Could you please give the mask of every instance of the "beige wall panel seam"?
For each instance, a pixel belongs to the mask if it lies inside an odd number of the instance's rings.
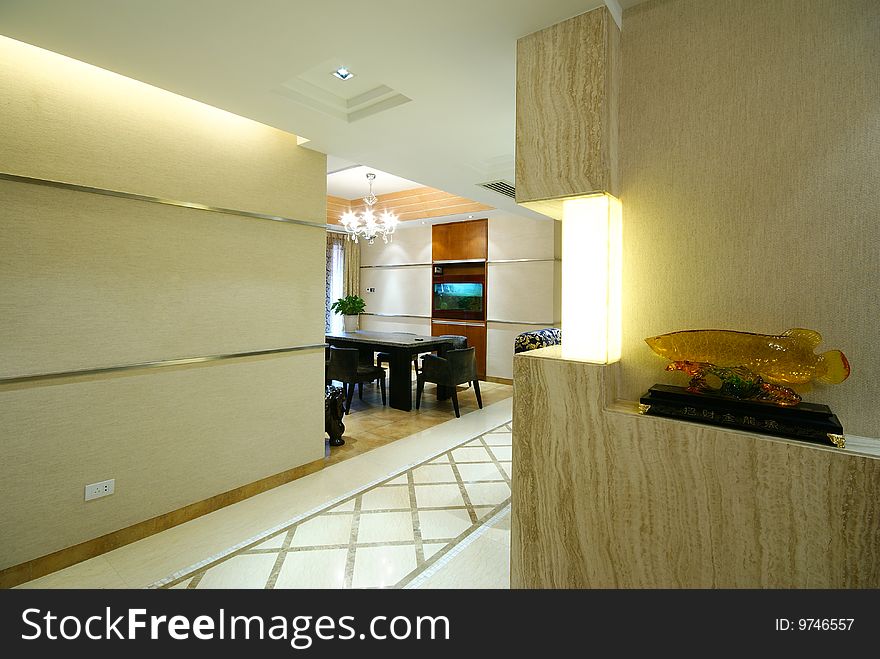
[[[11,377],[0,377],[0,386],[66,378],[87,376],[137,370],[190,365],[256,356],[279,354],[326,347],[324,343],[285,347],[219,355],[209,355],[185,358],[156,361],[77,370],[35,374]]]
[[[19,183],[44,186],[85,193],[102,195],[143,202],[160,204],[250,218],[264,220],[288,223],[325,229],[326,225],[309,221],[254,212],[242,210],[215,207],[193,202],[176,200],[155,197],[129,192],[92,187],[65,182],[17,175],[0,171],[0,180],[6,180]]]

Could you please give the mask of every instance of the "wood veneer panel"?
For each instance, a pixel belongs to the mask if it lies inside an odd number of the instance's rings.
[[[387,208],[397,214],[401,222],[466,213],[476,213],[492,210],[493,207],[436,189],[427,187],[422,187],[377,196],[376,208],[380,211]],[[340,224],[339,219],[342,213],[350,209],[360,211],[364,205],[360,197],[348,200],[337,197],[327,196],[327,224]]]
[[[615,368],[562,360],[557,346],[514,356],[514,379],[511,586],[521,588],[877,588],[880,584],[880,458],[798,442],[637,414],[605,403],[606,391],[611,387]]]
[[[521,38],[517,43],[516,120],[516,202],[523,203],[600,191],[617,192],[617,84],[615,72],[619,67],[619,30],[607,9],[601,7]]]
[[[441,261],[479,259],[486,259],[488,250],[487,228],[488,224],[487,220],[483,219],[465,222],[456,222],[445,224],[440,224],[432,226],[432,257],[434,261]]]

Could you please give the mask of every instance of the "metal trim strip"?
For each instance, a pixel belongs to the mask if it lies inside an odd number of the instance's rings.
[[[7,377],[0,378],[0,385],[16,384],[54,379],[121,372],[135,370],[168,367],[220,361],[238,358],[285,353],[326,347],[325,343],[312,344],[243,352],[154,361],[75,370]]]
[[[53,180],[17,175],[0,171],[0,179],[15,182],[113,197],[212,212],[256,219],[287,223],[316,228],[326,229],[326,224],[248,211],[216,207],[198,203],[175,200],[127,192],[87,186]]]

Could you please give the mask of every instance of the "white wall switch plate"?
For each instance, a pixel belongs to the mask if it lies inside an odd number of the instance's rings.
[[[85,500],[87,501],[111,495],[115,492],[115,479],[111,479],[91,484],[85,486]]]

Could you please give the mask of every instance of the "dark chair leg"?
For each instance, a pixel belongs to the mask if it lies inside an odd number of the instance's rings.
[[[346,405],[346,413],[350,413],[350,410],[353,396],[355,387],[355,383],[344,383],[347,388]]]
[[[359,399],[363,401],[363,382],[358,382],[358,389]]]
[[[379,378],[381,391],[382,401],[384,407],[386,404],[386,386],[385,377],[381,377],[383,378]]]
[[[460,418],[459,401],[458,403],[457,392],[453,386],[452,398],[455,415],[458,418]]]
[[[424,379],[422,374],[417,374],[417,386],[416,409],[419,410],[420,408],[420,403],[424,387]]]
[[[475,393],[479,408],[482,409],[483,405],[482,404],[481,394],[478,380],[474,380],[473,383]]]

